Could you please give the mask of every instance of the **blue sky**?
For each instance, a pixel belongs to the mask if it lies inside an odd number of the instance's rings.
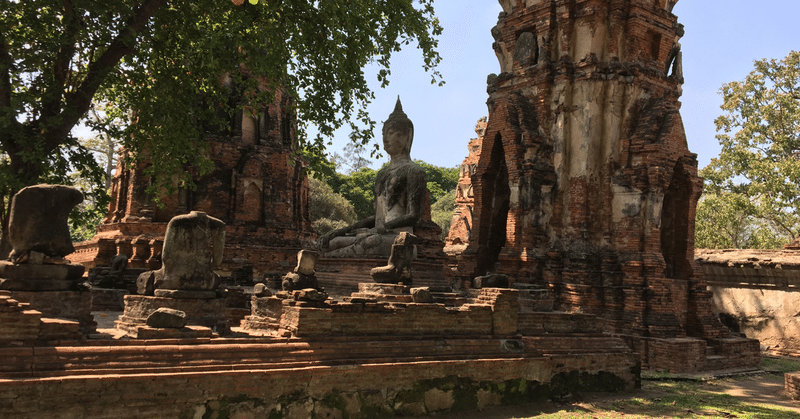
[[[430,84],[430,76],[423,71],[419,52],[411,46],[393,57],[391,84],[385,89],[380,89],[376,81],[373,86],[377,98],[368,109],[372,117],[380,124],[393,109],[397,94],[401,96],[404,109],[415,125],[415,138],[411,156],[439,166],[452,167],[459,165],[466,155],[468,139],[475,137],[474,128],[477,119],[488,114],[486,106],[486,78],[489,73],[499,73],[499,65],[491,47],[493,40],[489,31],[496,23],[501,8],[496,0],[437,0],[434,5],[444,30],[439,47],[443,60],[439,68],[446,82],[443,88]],[[682,44],[685,83],[683,87],[682,114],[691,151],[698,154],[700,168],[704,167],[719,151],[713,119],[721,115],[719,89],[724,83],[744,79],[753,68],[753,60],[765,58],[783,58],[792,50],[800,49],[798,18],[800,14],[800,0],[762,0],[755,3],[751,0],[680,0],[673,11],[686,29]],[[340,152],[346,142],[349,131],[341,130],[328,150]],[[385,157],[375,162],[376,167],[386,161]]]

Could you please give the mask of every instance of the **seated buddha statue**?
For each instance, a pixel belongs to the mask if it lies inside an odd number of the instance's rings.
[[[421,220],[426,191],[425,171],[410,158],[410,151],[413,139],[413,124],[403,111],[399,96],[395,109],[384,123],[382,131],[383,147],[391,161],[378,172],[374,189],[375,197],[375,214],[346,227],[334,230],[322,236],[319,241],[320,250],[328,257],[389,256],[394,241],[400,232],[413,233],[413,228]]]

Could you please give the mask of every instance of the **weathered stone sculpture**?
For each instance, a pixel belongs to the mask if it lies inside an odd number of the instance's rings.
[[[51,259],[61,259],[74,251],[68,227],[68,219],[71,209],[83,200],[83,196],[80,191],[71,187],[60,185],[37,185],[27,187],[21,190],[13,197],[9,222],[9,240],[13,248],[9,259],[14,262],[23,262],[28,256],[31,251],[39,252]]]
[[[14,291],[15,300],[29,304],[30,308],[41,312],[43,317],[56,317],[77,321],[81,333],[87,334],[95,332],[96,324],[91,313],[92,301],[90,293],[79,287],[84,270],[82,265],[71,264],[63,257],[74,251],[71,242],[68,225],[68,217],[71,209],[84,199],[79,191],[71,187],[59,185],[37,185],[23,188],[12,198],[8,239],[12,247],[11,261],[0,261],[0,289]]]
[[[380,170],[377,176],[375,188],[375,215],[349,226],[329,232],[320,239],[319,244],[325,256],[343,257],[366,256],[389,256],[394,240],[401,231],[413,233],[414,227],[422,218],[426,189],[425,175],[423,169],[411,160],[410,151],[413,139],[413,124],[403,111],[399,97],[395,109],[383,125],[383,139],[384,149],[390,157],[390,163]]]
[[[89,271],[89,281],[94,285],[100,288],[124,288],[124,275],[128,265],[128,255],[120,254],[111,258],[109,269],[103,269],[98,272],[97,268]]]
[[[414,257],[415,249],[415,245],[417,241],[417,237],[407,232],[401,232],[396,238],[392,246],[390,257],[386,266],[373,268],[370,273],[374,281],[378,283],[393,283],[397,284],[401,283],[406,286],[411,286],[412,282],[411,263]]]
[[[225,299],[220,297],[217,292],[219,277],[212,269],[222,261],[225,236],[225,223],[202,212],[193,211],[188,214],[174,217],[168,225],[162,252],[163,265],[160,270],[143,272],[137,279],[137,292],[141,295],[128,295],[124,297],[125,305],[123,316],[116,322],[117,328],[126,332],[129,336],[141,338],[148,335],[149,331],[145,329],[149,316],[161,307],[185,312],[187,324],[209,328],[209,330],[192,329],[192,333],[208,333],[212,330],[223,335],[229,331],[225,311]]]
[[[8,239],[12,245],[11,262],[0,262],[0,289],[36,291],[57,291],[74,289],[84,270],[83,266],[70,264],[63,257],[73,252],[68,225],[68,217],[72,208],[83,200],[81,192],[68,186],[56,185],[37,185],[23,188],[12,199],[9,223],[9,232]]]
[[[168,225],[162,252],[162,268],[154,274],[154,287],[158,296],[157,290],[215,291],[219,284],[219,276],[211,269],[221,263],[225,237],[225,223],[202,212],[193,211],[188,214],[174,217]]]
[[[311,250],[301,250],[297,255],[298,263],[292,272],[286,274],[282,279],[282,289],[285,291],[291,291],[311,288],[315,289],[319,288],[315,272],[315,266],[319,257],[319,253]]]

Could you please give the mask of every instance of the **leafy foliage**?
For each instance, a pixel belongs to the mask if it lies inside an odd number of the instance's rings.
[[[136,157],[153,161],[146,171],[153,181],[150,191],[171,192],[179,185],[191,186],[191,177],[211,170],[203,135],[207,129],[225,129],[232,115],[249,104],[232,98],[246,97],[251,104],[270,103],[279,88],[291,96],[301,125],[301,140],[318,156],[324,148],[324,139],[346,123],[353,127],[354,141],[368,142],[375,124],[365,111],[373,96],[362,68],[373,61],[379,66],[377,77],[384,87],[388,84],[390,57],[404,45],[415,43],[423,55],[423,68],[431,73],[432,83],[440,82],[436,37],[442,32],[430,0],[223,1],[215,0],[20,1],[0,0],[0,190],[4,231],[7,227],[7,201],[20,187],[41,182],[67,183],[69,171],[95,171],[98,166],[89,152],[72,138],[70,131],[86,115],[95,99],[107,100],[109,117],[127,120],[133,115],[132,122],[116,135]],[[302,128],[311,123],[318,128],[319,135],[310,141],[302,135]],[[98,122],[91,127],[101,130],[106,126]]]
[[[310,178],[309,181],[310,193],[309,198],[310,216],[315,228],[319,234],[324,234],[329,231],[347,226],[357,221],[356,213],[351,203],[341,195],[337,193],[326,183],[318,179]]]
[[[446,168],[432,165],[420,160],[415,160],[416,163],[422,167],[425,172],[427,185],[430,193],[430,203],[435,203],[451,191],[455,190],[458,182],[460,172],[459,168]]]
[[[714,198],[707,199],[707,210],[698,211],[698,236],[708,244],[725,243],[733,246],[772,247],[796,238],[800,232],[800,134],[800,52],[792,52],[782,60],[760,60],[755,62],[755,69],[742,81],[737,81],[724,85],[721,90],[724,102],[722,108],[726,113],[715,120],[722,151],[700,174],[706,178],[706,193]],[[733,222],[738,216],[743,230],[733,235],[725,226]]]
[[[439,225],[442,230],[441,237],[442,240],[446,239],[450,229],[455,208],[456,191],[454,188],[453,190],[443,195],[431,205],[431,215],[432,221]]]
[[[756,208],[745,195],[724,192],[720,194],[706,193],[698,203],[696,222],[695,246],[699,248],[715,248],[719,249],[742,248],[769,249],[779,248],[788,243],[788,239],[776,233],[769,224],[755,215]]]
[[[329,184],[333,190],[340,194],[352,204],[356,213],[357,219],[363,219],[373,215],[375,211],[374,204],[375,199],[374,190],[377,175],[377,171],[370,168],[363,168],[358,171],[354,172],[349,175],[336,174],[328,179]]]

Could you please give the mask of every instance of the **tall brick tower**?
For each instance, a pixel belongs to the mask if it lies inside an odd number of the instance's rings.
[[[468,144],[468,155],[461,164],[459,179],[456,191],[455,206],[450,229],[446,241],[446,245],[453,246],[459,246],[464,245],[469,242],[470,232],[472,228],[472,217],[474,205],[473,183],[471,178],[477,169],[477,165],[481,152],[481,148],[484,134],[487,126],[486,117],[482,117],[477,123],[475,129],[477,137],[470,140]]]
[[[120,159],[112,184],[108,216],[98,228],[98,234],[90,241],[79,243],[70,259],[88,266],[105,265],[114,254],[124,254],[130,258],[129,267],[152,269],[159,266],[157,260],[167,224],[172,217],[192,211],[202,211],[226,222],[226,243],[220,273],[229,273],[243,266],[252,266],[257,277],[266,273],[281,275],[296,264],[296,253],[309,245],[316,235],[310,222],[308,204],[308,184],[303,169],[306,165],[294,154],[295,120],[289,106],[289,94],[278,89],[274,102],[257,109],[246,108],[231,119],[229,129],[205,134],[214,168],[211,173],[195,177],[196,190],[181,189],[174,195],[162,198],[163,208],[158,207],[145,190],[150,183],[143,171],[147,164],[129,170]],[[232,97],[232,102],[244,99]]]
[[[730,333],[715,317],[709,293],[694,260],[694,217],[703,182],[698,176],[696,155],[689,151],[679,110],[682,79],[680,44],[683,28],[671,11],[677,0],[500,0],[504,11],[492,32],[501,73],[489,76],[489,118],[474,182],[474,228],[456,275],[463,280],[490,272],[506,273],[516,282],[540,284],[552,290],[557,309],[578,310],[605,318],[607,331],[628,335],[647,367],[675,362],[695,363],[698,369],[719,367],[718,363],[743,364],[758,362],[758,341],[730,338]],[[711,362],[708,357],[720,346],[741,350],[742,358]]]

